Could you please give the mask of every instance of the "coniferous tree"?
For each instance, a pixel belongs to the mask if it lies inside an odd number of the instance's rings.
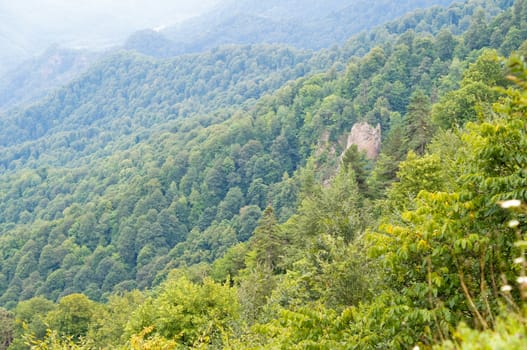
[[[433,134],[430,118],[431,107],[429,98],[424,93],[422,90],[417,90],[411,95],[404,121],[406,133],[406,138],[408,142],[408,149],[412,150],[421,155],[424,154],[426,145],[430,140]]]
[[[255,252],[255,262],[273,271],[277,272],[279,269],[279,263],[287,242],[280,228],[272,207],[268,206],[264,211],[251,239],[250,243]]]
[[[480,49],[487,45],[490,37],[489,30],[485,13],[483,9],[479,9],[475,14],[472,20],[472,22],[465,36],[465,45],[471,50],[475,50]]]
[[[370,164],[366,156],[365,152],[359,151],[357,145],[353,144],[346,150],[342,158],[342,167],[345,169],[349,167],[353,170],[352,174],[355,178],[358,187],[360,192],[364,195],[368,195],[368,191],[367,178],[368,177]]]

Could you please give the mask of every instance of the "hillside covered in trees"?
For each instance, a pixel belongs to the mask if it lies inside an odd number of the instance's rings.
[[[91,42],[102,30],[81,30],[82,22],[77,29],[53,34],[48,38],[48,29],[31,38],[32,27],[23,24],[32,16],[28,13],[19,13],[32,0],[24,0],[21,4],[0,4],[0,15],[2,19],[0,26],[0,45],[3,49],[0,55],[0,110],[5,110],[17,105],[34,102],[59,86],[67,84],[83,73],[93,63],[115,53],[122,48],[155,57],[170,57],[191,53],[202,53],[216,48],[221,45],[235,45],[267,44],[290,45],[300,50],[327,48],[347,40],[351,35],[396,18],[416,8],[425,8],[435,5],[448,5],[452,0],[414,0],[402,3],[378,0],[368,2],[343,0],[321,1],[287,1],[219,0],[213,9],[191,19],[167,28],[143,29],[131,34],[124,43],[110,47],[94,45],[68,47],[67,43],[82,42],[83,38]],[[116,29],[125,24],[118,18],[126,15],[135,6],[128,6],[128,11],[118,10],[126,1],[114,2],[116,9],[109,14]],[[113,42],[119,34],[112,31],[99,40]],[[38,18],[45,22],[46,14],[57,14],[58,9],[51,7]],[[193,7],[207,9],[215,0],[196,3]],[[170,0],[157,0],[149,8],[156,8],[163,1],[166,7]],[[135,17],[132,22],[145,23],[152,19]],[[54,45],[60,37],[69,38],[63,45]],[[63,22],[56,20],[61,25],[71,28],[72,21]],[[30,58],[30,53],[43,51],[39,56]],[[166,8],[168,12],[178,4],[173,4]],[[86,5],[88,11],[94,11],[90,6]],[[176,19],[185,14],[175,14]],[[77,7],[72,13],[81,11]],[[94,20],[90,17],[84,21]]]
[[[274,44],[226,45],[204,52],[161,59],[125,49],[106,56],[73,81],[33,105],[6,110],[0,118],[0,349],[176,349],[183,348],[280,349],[465,349],[524,348],[527,335],[526,308],[527,284],[525,255],[527,140],[527,68],[522,55],[527,54],[527,1],[471,0],[461,3],[415,11],[375,29],[355,35],[342,45],[315,51]],[[360,121],[381,128],[382,143],[379,155],[370,159],[347,139],[351,128]]]
[[[320,49],[343,43],[351,36],[361,31],[369,30],[414,10],[427,8],[437,5],[449,5],[453,0],[418,0],[397,2],[382,0],[371,1],[327,0],[323,2],[310,0],[293,0],[287,1],[269,0],[264,2],[253,0],[228,0],[219,3],[212,11],[174,26],[169,27],[157,32],[150,30],[139,31],[130,37],[125,46],[147,54],[163,57],[169,55],[201,51],[227,44],[240,44],[244,45],[261,43],[286,44],[302,49]]]

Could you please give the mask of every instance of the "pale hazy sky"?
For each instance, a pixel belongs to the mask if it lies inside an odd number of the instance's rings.
[[[220,0],[83,0],[0,0],[0,19],[5,23],[6,16],[10,29],[27,36],[35,36],[40,41],[82,45],[110,43],[123,39],[135,30],[170,25],[199,14],[209,8]]]
[[[217,1],[218,0],[203,0],[199,1],[185,0],[0,0],[0,8],[5,8],[14,14],[24,16],[30,17],[38,21],[45,21],[49,19],[54,19],[58,16],[69,16],[62,19],[70,20],[74,18],[83,21],[85,17],[90,17],[96,15],[105,15],[118,16],[122,15],[135,16],[137,21],[142,19],[146,22],[157,18],[172,20],[171,15],[179,16],[175,20],[198,14],[201,11]]]

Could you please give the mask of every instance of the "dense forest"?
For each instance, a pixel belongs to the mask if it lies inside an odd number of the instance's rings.
[[[35,45],[35,38],[26,39],[28,28],[21,29],[22,23],[13,23],[15,15],[5,8],[6,4],[0,4],[0,14],[3,20],[0,26],[0,44],[3,50],[0,54],[0,110],[6,110],[14,106],[34,102],[59,86],[69,83],[96,61],[122,48],[155,57],[170,57],[190,53],[202,53],[226,44],[241,44],[246,45],[266,43],[291,45],[299,49],[327,48],[343,42],[356,33],[393,19],[416,8],[424,8],[434,5],[448,5],[452,0],[416,0],[400,3],[377,0],[373,2],[354,1],[352,7],[347,0],[317,1],[265,1],[243,0],[231,1],[223,0],[212,10],[176,26],[171,26],[163,30],[145,29],[132,33],[123,44],[108,48],[100,48],[94,51],[78,48],[74,49],[53,45],[37,57],[25,60],[17,65],[14,63],[32,51],[44,44]],[[73,32],[65,36],[76,36]],[[25,48],[14,48],[14,44]]]
[[[414,11],[399,19],[350,38],[345,44],[317,51],[305,50],[278,44],[226,45],[205,52],[160,58],[122,49],[104,57],[79,77],[38,102],[1,112],[0,130],[0,349],[411,349],[522,349],[527,339],[525,236],[527,209],[527,63],[527,1],[472,0]],[[379,127],[383,139],[378,156],[370,157],[347,141],[351,128],[360,122]]]
[[[44,97],[52,90],[73,80],[82,72],[88,69],[93,62],[101,55],[101,53],[61,48],[57,46],[52,46],[45,51],[42,55],[24,62],[16,69],[12,70],[0,77],[0,110],[7,111],[16,105],[28,104]]]

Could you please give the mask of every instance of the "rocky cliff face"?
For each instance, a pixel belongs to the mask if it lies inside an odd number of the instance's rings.
[[[364,151],[369,159],[375,159],[378,155],[380,151],[381,143],[381,128],[379,123],[374,127],[365,122],[361,122],[355,124],[352,128],[350,133],[348,137],[346,149],[348,149],[353,144],[357,145],[359,151]]]

